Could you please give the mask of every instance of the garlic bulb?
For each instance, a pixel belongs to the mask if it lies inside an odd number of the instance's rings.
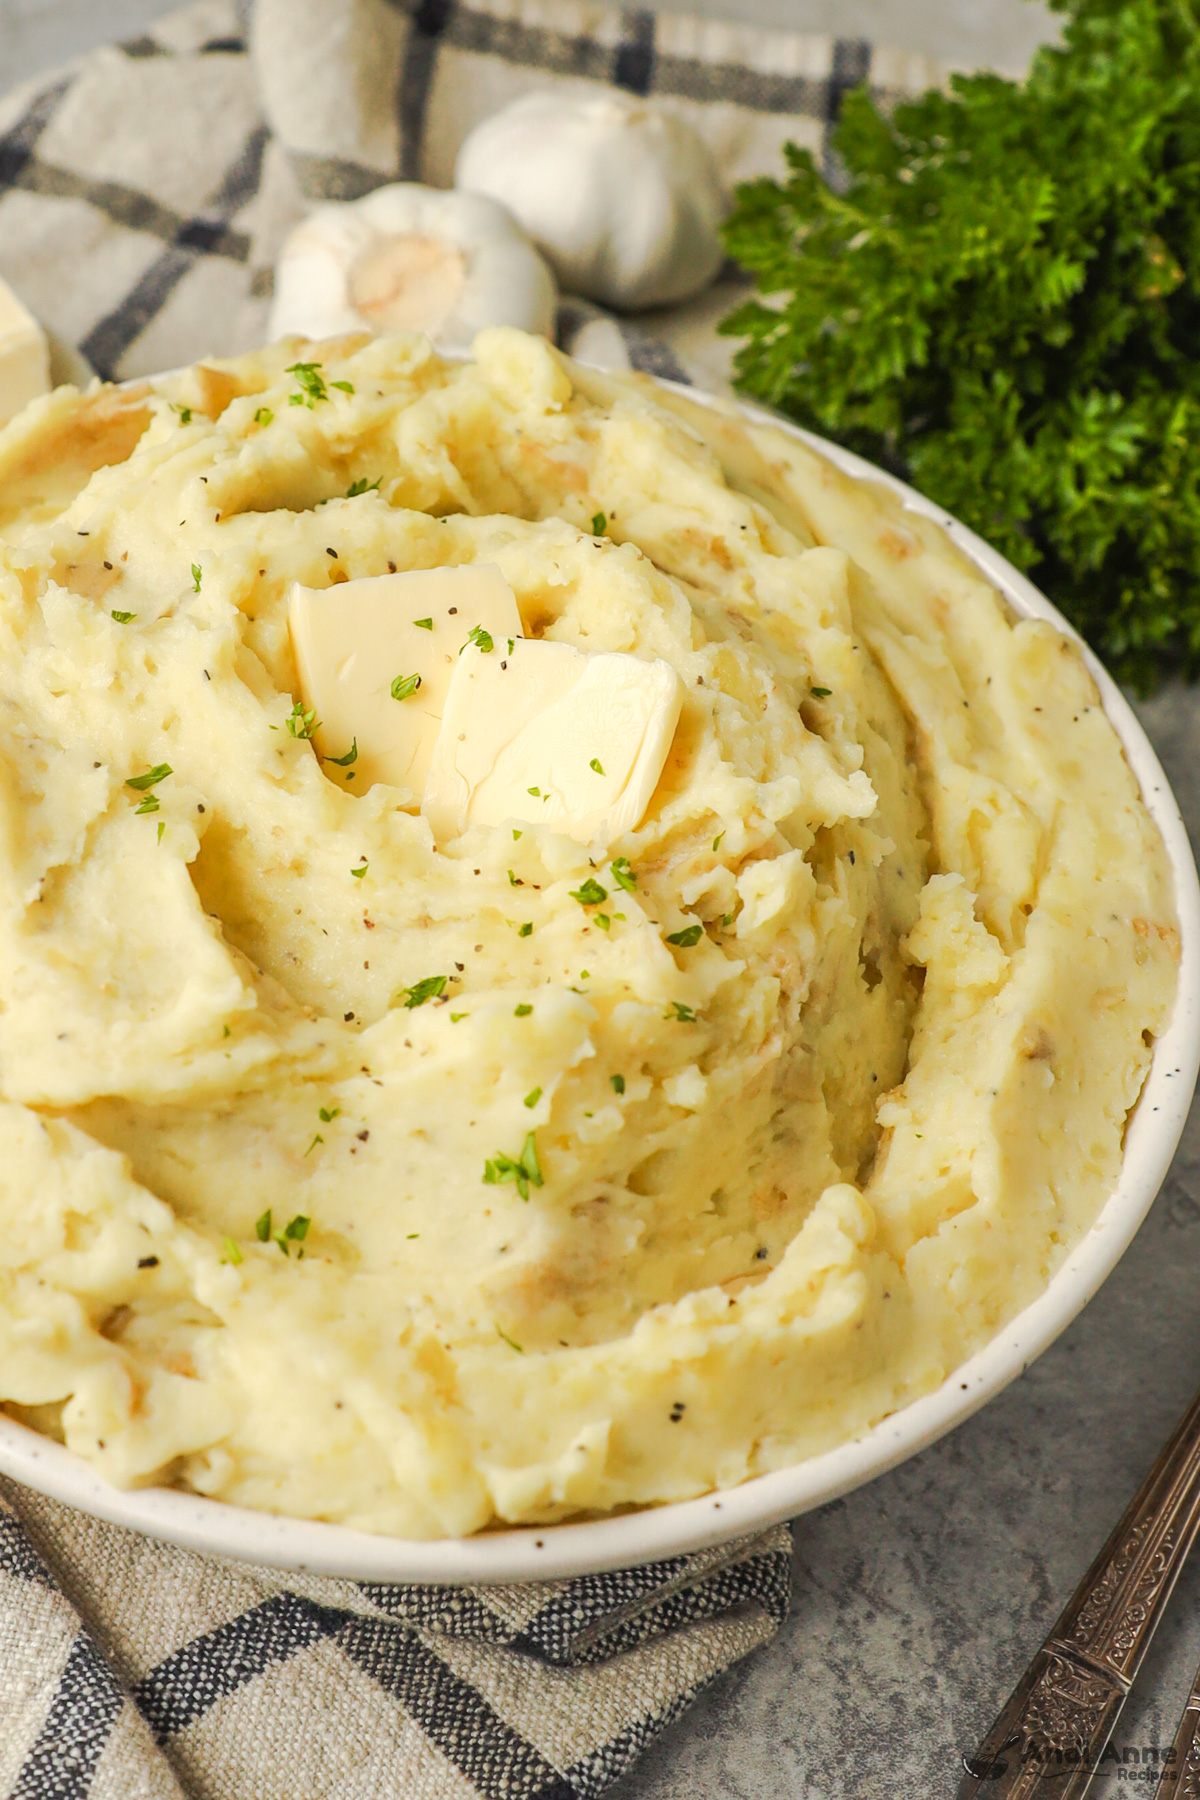
[[[501,199],[549,260],[563,289],[624,310],[678,301],[698,292],[714,277],[723,259],[718,230],[725,209],[720,184],[706,145],[686,122],[631,96],[614,92],[584,99],[540,92],[526,96],[481,123],[463,142],[456,165],[456,188]]]
[[[268,335],[273,339],[294,333],[317,339],[364,328],[380,333],[401,330],[423,331],[445,348],[467,348],[478,330],[489,325],[508,325],[548,336],[553,332],[556,295],[552,274],[503,205],[482,195],[440,191],[414,183],[380,187],[357,201],[322,205],[288,236],[279,258]]]

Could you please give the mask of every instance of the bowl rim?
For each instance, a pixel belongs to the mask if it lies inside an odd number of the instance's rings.
[[[842,473],[884,486],[900,499],[905,511],[936,522],[1020,616],[1045,619],[1078,644],[1169,856],[1182,939],[1176,1003],[1128,1123],[1119,1181],[1091,1227],[1060,1265],[1043,1292],[938,1386],[855,1437],[788,1467],[694,1498],[563,1524],[489,1529],[468,1538],[410,1540],[368,1533],[337,1524],[261,1512],[174,1489],[113,1487],[76,1453],[0,1413],[0,1474],[90,1515],[196,1552],[302,1573],[376,1582],[494,1583],[576,1576],[673,1557],[758,1531],[837,1499],[921,1451],[974,1414],[1027,1368],[1073,1320],[1115,1267],[1157,1196],[1186,1122],[1200,1062],[1200,880],[1180,811],[1161,765],[1128,701],[1073,627],[1024,575],[975,533],[895,476],[764,408],[673,382],[658,384],[700,405],[784,432],[826,458]]]

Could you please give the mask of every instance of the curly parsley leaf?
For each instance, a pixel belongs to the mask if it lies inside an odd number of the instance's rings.
[[[605,901],[608,897],[608,891],[593,877],[588,877],[577,890],[570,890],[570,896],[583,906],[597,905]]]
[[[678,948],[691,948],[698,944],[703,934],[703,928],[700,923],[696,923],[666,936],[666,942]]]
[[[421,1006],[433,999],[439,998],[444,994],[449,978],[443,974],[424,978],[412,986],[400,990],[400,994],[404,996],[402,1003],[404,1007],[410,1010]]]
[[[527,1133],[519,1158],[514,1159],[501,1152],[485,1161],[483,1182],[494,1185],[513,1181],[522,1200],[528,1200],[530,1187],[543,1187],[544,1181],[537,1154],[534,1131]]]
[[[1167,670],[1200,674],[1200,173],[1200,8],[1191,0],[1051,0],[1066,20],[1062,44],[1040,49],[1023,84],[992,74],[960,76],[885,115],[864,87],[847,96],[833,141],[845,179],[828,188],[810,152],[789,145],[784,175],[743,184],[725,232],[726,250],[754,275],[760,293],[723,322],[722,331],[745,340],[734,357],[739,387],[909,479],[1032,575],[1121,677],[1147,689]]]
[[[289,395],[289,405],[304,405],[311,409],[320,401],[326,401],[329,396],[322,372],[322,365],[315,362],[299,362],[286,368],[286,372],[295,375],[298,392]]]
[[[135,790],[143,792],[152,788],[173,773],[172,765],[161,763],[152,767],[144,773],[126,779],[125,785]]]
[[[296,700],[290,713],[284,723],[289,734],[300,740],[310,740],[321,723],[316,717],[315,708],[305,709],[302,701]]]

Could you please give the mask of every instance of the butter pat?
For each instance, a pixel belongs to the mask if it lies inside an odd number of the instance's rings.
[[[499,642],[490,654],[470,647],[459,660],[451,680],[422,805],[436,840],[445,841],[473,825],[499,825],[510,819],[545,824],[583,843],[607,842],[636,827],[647,809],[671,745],[683,700],[680,679],[669,664],[616,653],[586,653],[549,641],[517,640],[509,653]]]
[[[32,399],[50,390],[49,355],[47,340],[40,326],[7,285],[0,280],[0,426],[8,422]]]
[[[418,799],[426,781],[449,687],[463,647],[476,627],[490,635],[502,655],[522,629],[514,594],[495,565],[465,565],[360,578],[318,590],[294,583],[289,600],[289,629],[304,708],[313,710],[319,723],[312,740],[328,777],[361,794],[378,781],[409,789]],[[421,681],[402,699],[393,698],[393,685],[418,675]],[[357,744],[357,756],[348,764],[328,759],[344,759]]]

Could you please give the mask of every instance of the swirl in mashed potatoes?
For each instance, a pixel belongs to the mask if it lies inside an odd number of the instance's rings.
[[[1112,1191],[1126,1123],[1173,1000],[1178,946],[1167,857],[1076,649],[1044,622],[1017,621],[939,530],[780,433],[567,363],[541,341],[494,329],[457,365],[410,337],[304,346],[321,379],[297,385],[295,343],[130,390],[57,391],[0,433],[0,1399],[121,1484],[171,1482],[240,1504],[421,1538],[687,1497],[777,1468],[844,1440],[936,1384],[1037,1294]],[[496,564],[515,594],[526,636],[670,663],[686,691],[668,762],[640,826],[597,848],[534,824],[477,827],[436,848],[415,794],[380,783],[358,796],[329,779],[297,720],[288,589],[471,562]]]

